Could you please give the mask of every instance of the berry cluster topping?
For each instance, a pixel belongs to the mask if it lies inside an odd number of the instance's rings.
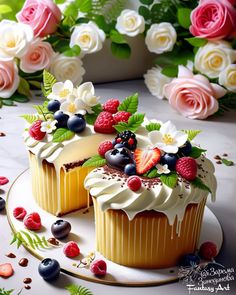
[[[135,150],[137,146],[137,142],[136,135],[132,132],[128,130],[127,130],[123,132],[118,134],[115,138],[115,142],[114,143],[115,147],[125,147],[131,150]]]

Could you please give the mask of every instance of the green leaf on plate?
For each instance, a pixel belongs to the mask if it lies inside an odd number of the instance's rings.
[[[75,133],[65,128],[58,128],[53,135],[53,142],[63,142],[63,141],[71,139],[75,134]]]
[[[100,155],[96,155],[90,158],[85,162],[83,163],[82,167],[97,167],[104,166],[106,163],[106,159],[100,156]]]
[[[160,130],[161,126],[161,124],[159,123],[152,122],[150,123],[149,124],[145,126],[146,130],[150,132],[155,130],[158,131]]]
[[[131,53],[131,49],[129,45],[127,44],[120,44],[113,42],[111,42],[111,48],[112,54],[116,57],[123,59],[128,59],[130,57]]]
[[[135,93],[125,98],[125,100],[119,105],[118,110],[119,111],[123,111],[130,112],[132,114],[136,113],[138,108],[138,93]]]
[[[212,193],[209,187],[203,183],[203,181],[198,177],[196,177],[192,182],[191,180],[191,184],[195,187],[209,192]]]
[[[208,41],[206,39],[194,37],[190,37],[192,38],[185,38],[186,41],[190,44],[195,47],[201,47],[205,45]]]
[[[116,125],[112,126],[119,132],[122,132],[126,130],[130,130],[132,132],[136,132],[139,127],[140,127],[144,120],[145,114],[134,114],[129,118],[128,123],[124,122],[121,122]]]
[[[176,172],[172,172],[168,174],[162,174],[160,177],[160,178],[162,182],[162,183],[171,188],[174,188],[177,183],[178,177],[177,173]]]
[[[188,140],[191,141],[199,134],[201,133],[201,130],[183,130],[183,133],[184,131],[187,135],[188,133]]]
[[[221,158],[222,163],[227,166],[233,166],[234,164],[234,162],[225,158]]]
[[[177,16],[179,24],[184,28],[186,29],[190,29],[189,28],[191,24],[190,13],[191,15],[192,10],[189,8],[178,8],[177,12]]]
[[[200,157],[202,153],[206,152],[206,150],[204,149],[199,148],[195,146],[193,146],[190,155],[189,153],[189,157],[195,158],[196,159]]]

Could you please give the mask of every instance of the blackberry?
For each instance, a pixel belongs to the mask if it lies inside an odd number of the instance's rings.
[[[137,145],[137,142],[136,135],[132,132],[128,130],[125,131],[120,133],[116,136],[115,141],[116,144],[122,144],[127,148],[130,150],[135,150]]]

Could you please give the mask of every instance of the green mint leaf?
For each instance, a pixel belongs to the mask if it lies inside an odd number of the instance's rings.
[[[106,159],[100,156],[100,155],[96,155],[90,158],[85,162],[83,163],[82,167],[97,167],[104,166],[106,163]]]
[[[137,130],[141,125],[143,123],[145,114],[134,114],[129,118],[128,123],[122,122],[118,123],[118,124],[113,126],[118,132],[122,132],[126,130],[130,130],[132,132],[136,132]]]
[[[13,289],[9,290],[5,290],[5,288],[0,288],[0,295],[9,295],[15,290]]]
[[[192,182],[191,180],[191,184],[195,187],[209,192],[210,193],[212,193],[209,187],[203,183],[203,181],[198,177],[196,177]]]
[[[102,105],[100,104],[98,104],[94,106],[93,105],[92,109],[94,113],[90,114],[87,113],[85,116],[85,119],[88,124],[93,125],[94,125],[95,122],[98,116],[102,110]]]
[[[172,65],[170,66],[166,66],[162,69],[161,73],[166,76],[169,77],[174,78],[172,77],[177,77],[178,73],[178,65]]]
[[[153,122],[149,123],[149,124],[145,126],[146,130],[150,132],[155,130],[159,131],[161,127],[161,124],[159,123],[153,123],[155,122],[151,123]]]
[[[72,284],[68,286],[65,289],[70,292],[70,295],[93,295],[91,291],[88,289],[82,286],[76,285],[77,284]]]
[[[125,100],[119,105],[118,110],[119,111],[124,111],[129,112],[133,114],[137,112],[138,106],[138,93],[135,93],[125,98]]]
[[[34,115],[27,114],[20,116],[25,119],[27,122],[31,124],[36,121],[40,119],[40,116],[38,115]]]
[[[129,45],[127,44],[120,44],[113,42],[111,42],[111,50],[113,55],[118,58],[124,59],[128,59],[130,57],[131,53],[131,49]]]
[[[234,164],[234,162],[225,158],[221,158],[222,163],[227,166],[233,166]]]
[[[174,188],[177,183],[178,177],[177,173],[176,172],[172,172],[168,174],[162,174],[160,177],[160,178],[162,182],[162,183],[171,188]]]
[[[127,44],[127,42],[124,37],[124,36],[119,33],[119,32],[115,30],[111,30],[110,34],[110,38],[112,42],[114,42],[118,44]]]
[[[184,131],[187,135],[188,133],[188,140],[191,141],[199,134],[201,133],[201,130],[183,130],[183,133]]]
[[[190,29],[189,28],[191,24],[190,15],[192,11],[190,8],[178,8],[177,12],[177,16],[179,24],[184,28],[186,29]]]
[[[43,90],[44,94],[46,97],[52,92],[52,88],[55,83],[56,83],[56,79],[52,74],[45,70],[44,69],[43,76]]]
[[[192,38],[185,38],[186,41],[190,44],[195,47],[201,47],[205,45],[208,41],[206,39],[194,37],[190,37]]]
[[[200,157],[202,153],[206,152],[206,150],[196,147],[192,147],[191,153],[190,153],[189,157],[195,158],[196,159]]]
[[[56,130],[53,136],[53,142],[63,142],[63,141],[71,139],[75,134],[75,133],[65,128],[60,128]]]
[[[159,177],[161,176],[157,173],[157,169],[156,168],[152,168],[152,169],[148,171],[148,172],[143,175],[144,176],[148,178],[154,178]]]

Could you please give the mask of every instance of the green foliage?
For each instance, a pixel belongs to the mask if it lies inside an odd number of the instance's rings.
[[[106,159],[100,156],[100,155],[96,155],[90,158],[85,162],[83,163],[82,167],[97,167],[104,166],[106,163]]]
[[[56,78],[50,73],[46,70],[44,70],[43,73],[43,92],[46,97],[52,92],[52,88],[53,86],[56,82]]]
[[[190,37],[192,38],[185,38],[186,41],[191,45],[195,47],[201,47],[205,45],[208,41],[206,39],[194,37]]]
[[[123,111],[130,112],[132,114],[136,113],[138,108],[138,93],[135,93],[125,98],[125,100],[119,105],[118,110],[119,111]]]
[[[139,0],[140,2],[141,3],[145,5],[149,5],[153,4],[154,0]]]
[[[209,187],[203,183],[203,181],[198,177],[196,177],[192,182],[191,180],[191,184],[195,187],[201,189],[205,191],[209,191],[207,192],[212,193]]]
[[[102,15],[104,16],[106,21],[109,22],[111,22],[117,19],[121,12],[125,7],[126,1],[124,0],[93,0],[92,3],[93,4],[91,8],[90,14],[92,17],[96,15]]]
[[[20,116],[23,118],[27,121],[27,122],[31,124],[36,121],[40,119],[40,116],[39,115],[35,115],[25,114]]]
[[[200,157],[202,153],[206,152],[206,150],[199,148],[194,146],[194,148],[193,146],[191,152],[189,156],[196,159],[196,158]]]
[[[15,290],[13,289],[9,290],[5,290],[5,288],[0,288],[0,295],[9,295]]]
[[[189,28],[191,24],[190,15],[192,10],[189,8],[181,8],[183,7],[179,8],[178,7],[177,14],[178,21],[181,26],[186,29],[190,29]]]
[[[169,77],[174,78],[172,77],[177,77],[178,75],[178,65],[170,65],[172,66],[167,66],[162,69],[161,73],[166,76]]]
[[[130,57],[131,53],[131,49],[129,45],[127,44],[121,44],[113,42],[111,42],[111,50],[114,56],[118,58],[124,59],[128,59]]]
[[[129,117],[128,123],[124,122],[121,122],[116,125],[112,126],[119,132],[122,132],[126,130],[130,130],[132,132],[136,132],[139,127],[140,127],[144,120],[145,114],[133,114],[133,115]]]
[[[8,5],[4,4],[0,4],[0,15],[10,13],[12,12],[12,8]]]
[[[72,284],[68,286],[67,285],[66,290],[70,292],[70,295],[93,295],[91,291],[88,289],[82,286],[79,286],[75,284]]]
[[[112,42],[119,44],[127,44],[127,42],[124,37],[124,36],[119,33],[119,32],[115,30],[111,30],[110,34],[110,38]]]
[[[93,105],[92,109],[94,113],[91,114],[87,113],[86,112],[85,119],[87,123],[87,124],[94,125],[95,122],[97,117],[100,113],[102,110],[102,105],[100,104],[98,104],[94,106]]]
[[[30,86],[27,80],[21,77],[20,78],[20,82],[17,90],[19,94],[26,95],[24,96],[29,96],[30,94]]]
[[[168,174],[162,174],[160,177],[160,178],[162,182],[162,183],[171,188],[174,188],[177,183],[178,177],[177,173],[176,172],[172,172]]]
[[[63,52],[64,55],[68,57],[79,56],[81,51],[81,48],[77,45],[75,45],[71,48],[70,48]]]
[[[139,14],[143,16],[146,21],[150,19],[151,18],[151,14],[149,9],[148,8],[144,6],[140,6],[138,10]]]
[[[188,136],[188,140],[191,141],[199,134],[201,133],[201,130],[183,130],[183,132],[185,132]]]
[[[53,142],[62,142],[66,140],[69,140],[74,137],[75,133],[66,128],[58,128],[53,135]]]
[[[160,130],[161,126],[161,124],[160,123],[156,123],[153,122],[149,123],[149,124],[145,126],[146,130],[150,132],[155,130],[158,131]]]
[[[225,158],[221,158],[222,163],[227,166],[233,166],[234,164],[234,162]]]
[[[0,0],[0,20],[5,19],[17,20],[16,19],[16,13],[19,12],[23,5],[25,1],[25,0],[5,0]]]
[[[15,243],[17,244],[17,248],[19,248],[21,245],[32,248],[33,249],[45,249],[49,248],[51,244],[48,243],[45,237],[41,237],[37,234],[34,232],[23,230],[21,230],[13,234],[13,238],[9,245],[11,245]]]
[[[154,178],[159,177],[161,176],[157,173],[157,169],[156,168],[152,168],[152,169],[148,171],[148,172],[143,175],[144,176],[148,178]]]

